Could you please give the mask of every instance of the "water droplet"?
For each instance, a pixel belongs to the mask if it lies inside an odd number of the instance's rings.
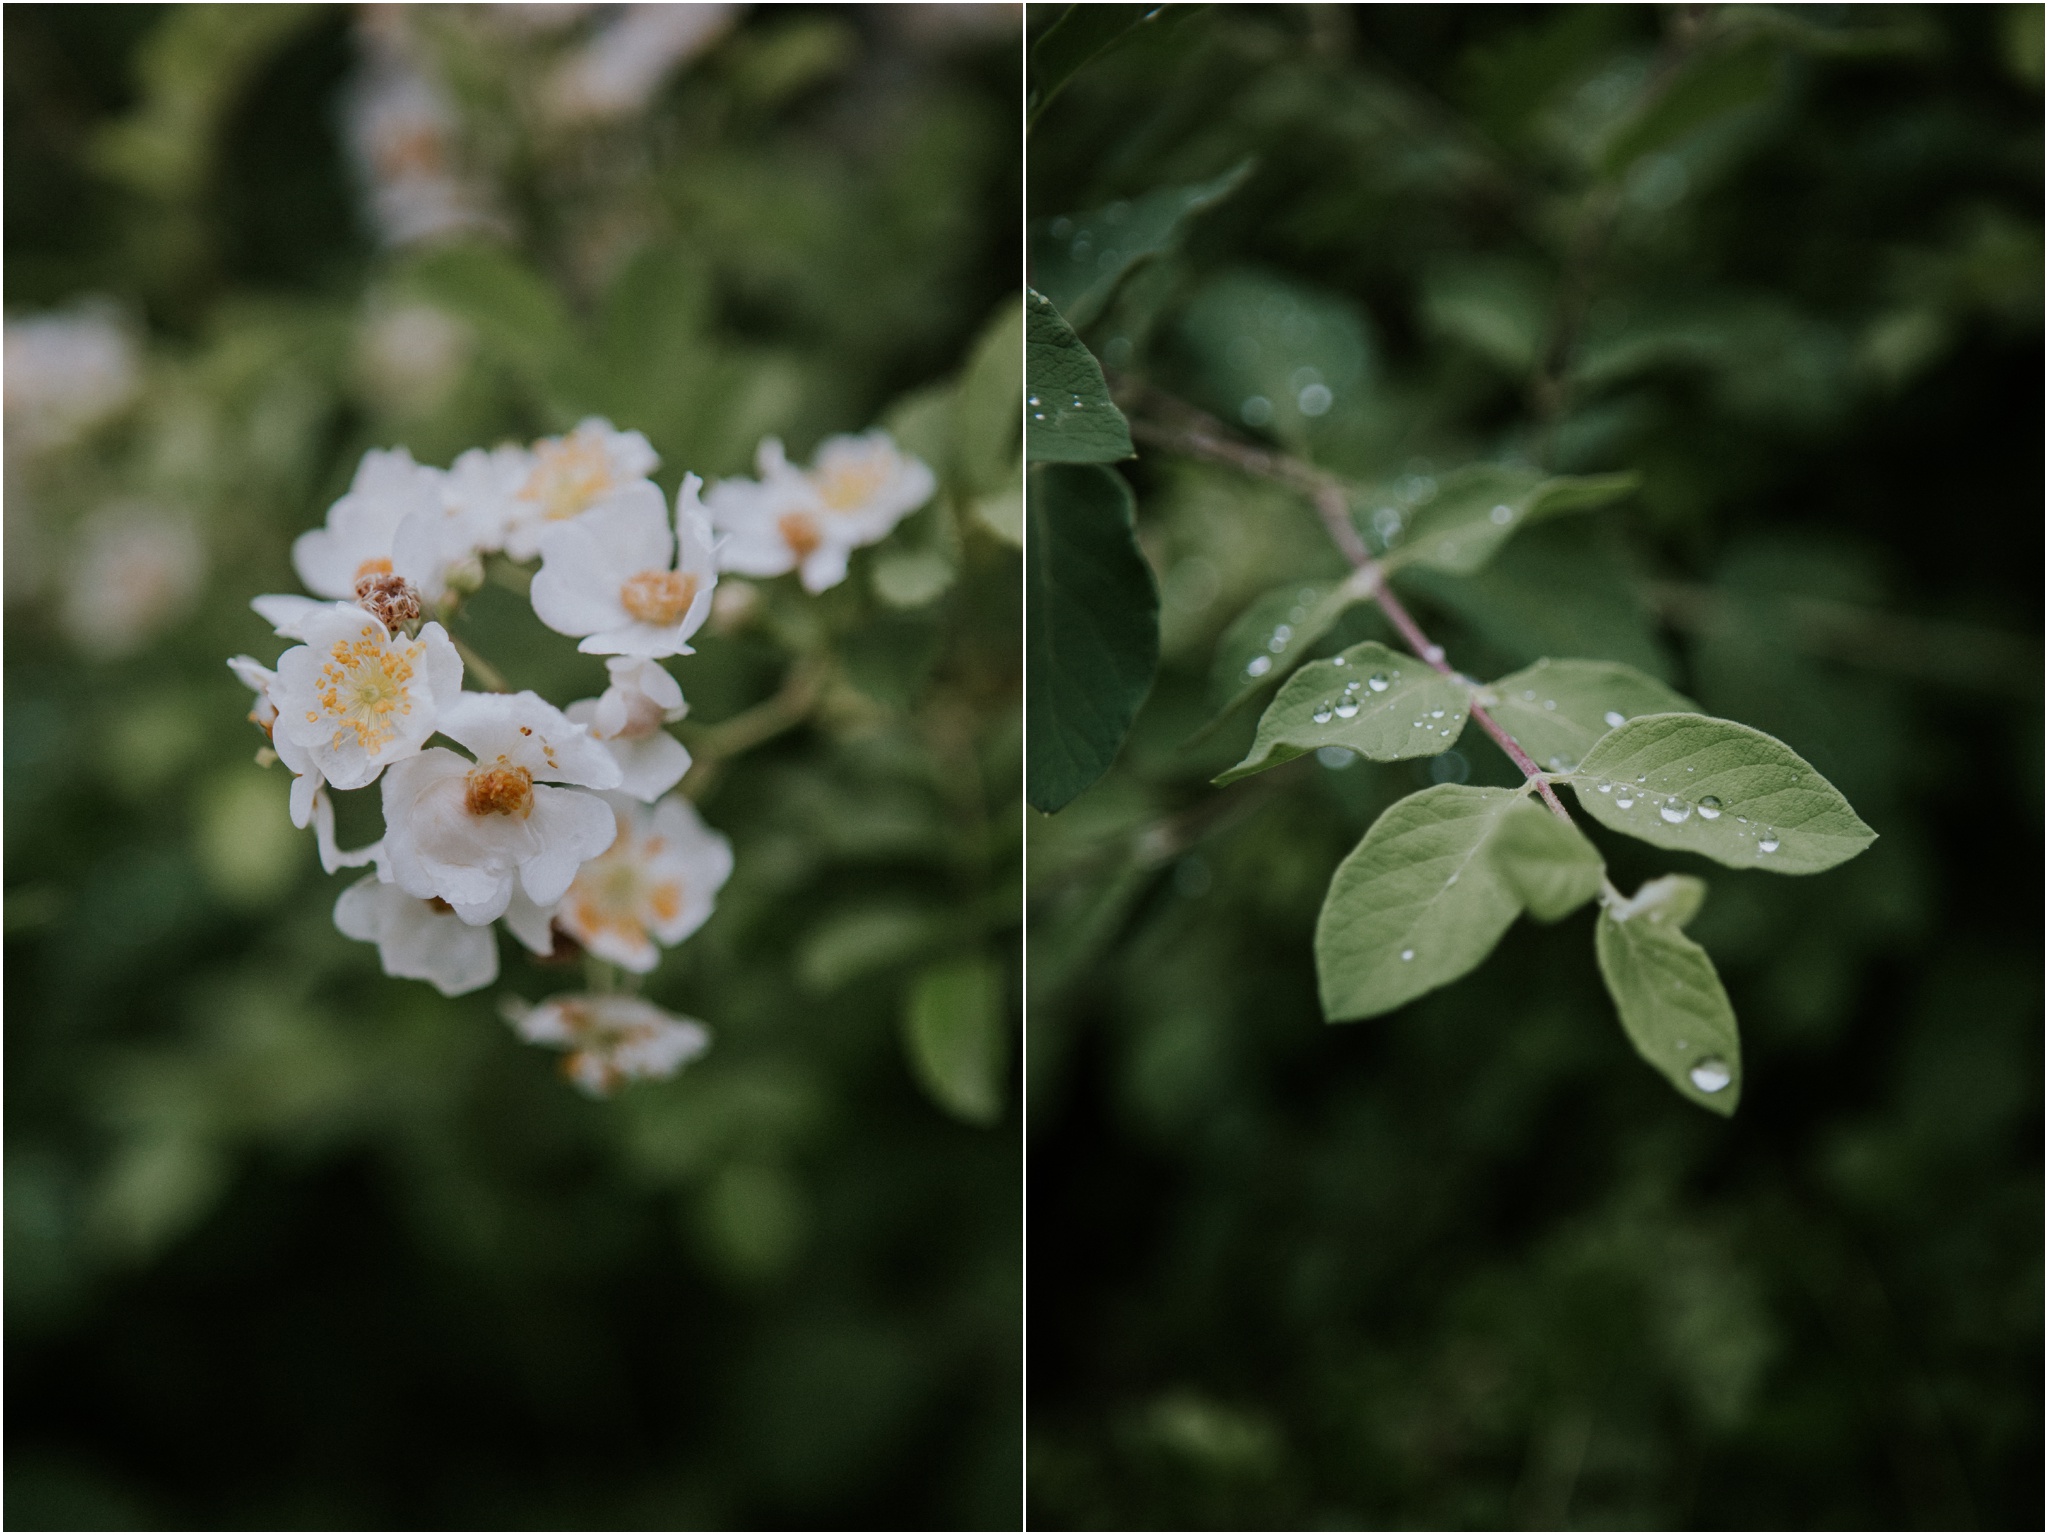
[[[1268,641],[1267,649],[1276,655],[1284,650],[1293,636],[1293,630],[1288,626],[1283,624],[1276,628]]]
[[[1660,817],[1669,824],[1680,824],[1689,818],[1693,807],[1681,801],[1674,801],[1659,808]]]
[[[1604,722],[1611,728],[1616,728],[1625,723],[1625,716],[1618,711],[1610,710],[1603,715]]]
[[[1297,406],[1302,414],[1311,417],[1318,417],[1328,412],[1333,402],[1333,392],[1324,384],[1314,383],[1300,390],[1297,397]]]
[[[1439,732],[1440,736],[1444,738],[1449,738],[1452,733],[1450,729],[1446,728]]]
[[[1339,655],[1331,659],[1334,666],[1342,667],[1349,666],[1348,658],[1342,655]]]
[[[1411,948],[1402,950],[1400,957],[1403,962],[1414,960],[1415,954],[1415,950]]]
[[[1639,784],[1645,784],[1647,781],[1647,775],[1639,775],[1636,781]]]
[[[1602,782],[1596,785],[1597,791],[1603,794],[1611,794],[1614,786],[1610,783],[1606,782]]]
[[[1044,412],[1033,412],[1033,419],[1041,421],[1045,420],[1046,416]]]
[[[1246,670],[1247,674],[1252,677],[1261,677],[1270,671],[1272,664],[1270,657],[1261,655],[1253,658],[1247,663]]]
[[[1718,819],[1722,813],[1722,804],[1715,795],[1707,795],[1702,797],[1698,804],[1698,812],[1703,820],[1711,820]]]
[[[1738,824],[1747,826],[1749,823],[1746,817],[1737,817]]]
[[[1546,711],[1553,711],[1557,708],[1555,699],[1548,699],[1544,701],[1543,706]]]
[[[1433,719],[1442,719],[1445,715],[1444,709],[1436,709],[1431,711],[1429,717]]]
[[[1688,1075],[1695,1088],[1706,1093],[1716,1093],[1725,1089],[1733,1079],[1731,1071],[1724,1061],[1714,1055],[1703,1058],[1690,1069]]]
[[[1347,695],[1356,694],[1361,690],[1362,684],[1356,680],[1352,680],[1345,685],[1344,691]]]
[[[1490,519],[1494,524],[1504,526],[1513,520],[1514,514],[1512,508],[1506,505],[1497,505],[1490,511]]]
[[[1032,395],[1028,397],[1028,405],[1035,407],[1041,404],[1041,400],[1037,395]]]
[[[1389,680],[1385,674],[1376,673],[1367,678],[1367,686],[1376,693],[1386,691],[1389,686]]]
[[[1332,718],[1332,707],[1326,700],[1312,714],[1312,721],[1320,725],[1329,723]]]
[[[1615,802],[1617,808],[1624,810],[1631,809],[1635,803],[1633,791],[1624,786],[1621,792],[1616,795]]]
[[[1356,753],[1343,746],[1325,746],[1317,750],[1315,754],[1318,761],[1325,769],[1340,770],[1352,766],[1359,759]]]
[[[1339,719],[1349,719],[1356,716],[1359,711],[1359,704],[1352,699],[1346,698],[1338,703],[1333,711]]]
[[[1777,851],[1780,846],[1779,836],[1772,830],[1766,829],[1760,838],[1758,845],[1759,851],[1767,854]]]
[[[1525,689],[1522,695],[1523,701],[1533,701],[1535,697],[1534,691]]]
[[[1432,664],[1440,662],[1445,658],[1445,650],[1439,645],[1431,644],[1424,649],[1424,658]]]

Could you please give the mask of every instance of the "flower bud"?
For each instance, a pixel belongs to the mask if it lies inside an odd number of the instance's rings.
[[[394,633],[419,619],[422,610],[418,591],[405,578],[389,573],[369,573],[358,579],[355,586],[357,604],[383,622],[387,630]]]

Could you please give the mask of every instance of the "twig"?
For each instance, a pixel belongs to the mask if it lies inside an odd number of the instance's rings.
[[[702,797],[725,763],[805,721],[817,702],[821,679],[814,664],[799,661],[776,694],[725,721],[693,731],[684,743],[691,748],[693,762],[682,783],[683,791],[694,800]]]
[[[484,684],[486,691],[508,693],[515,691],[503,674],[464,640],[451,634],[451,639],[468,672],[474,673]]]
[[[1308,494],[1333,541],[1357,573],[1353,582],[1362,595],[1370,595],[1413,652],[1442,675],[1466,682],[1449,664],[1442,647],[1432,642],[1388,586],[1383,567],[1371,557],[1350,516],[1348,495],[1341,481],[1301,461],[1235,440],[1212,418],[1145,385],[1119,380],[1119,399],[1179,418],[1174,428],[1134,417],[1131,431],[1137,439],[1239,468],[1243,472],[1282,483]],[[1539,765],[1476,701],[1469,705],[1469,717],[1502,749],[1555,815],[1570,823],[1571,818]]]

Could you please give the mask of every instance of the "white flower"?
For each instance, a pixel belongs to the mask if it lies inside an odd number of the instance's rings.
[[[641,999],[620,995],[575,995],[552,998],[529,1010],[507,1009],[507,1016],[522,1039],[571,1051],[564,1063],[564,1074],[593,1096],[606,1096],[626,1080],[667,1078],[709,1048],[709,1030],[700,1022],[671,1014]]]
[[[304,641],[306,624],[319,613],[338,609],[352,617],[357,608],[354,602],[340,603],[288,594],[264,594],[252,599],[250,607],[272,625],[275,633],[282,637]]]
[[[339,789],[357,788],[372,782],[387,764],[416,755],[460,693],[463,664],[440,624],[428,623],[416,639],[394,638],[376,616],[338,603],[304,619],[302,644],[283,653],[270,694],[280,712],[272,740],[291,766],[285,742],[304,749],[303,756]]]
[[[448,395],[459,378],[474,348],[473,335],[468,326],[434,305],[415,302],[391,304],[374,302],[357,336],[357,370],[373,404],[416,416],[429,413]]]
[[[8,437],[32,450],[62,445],[120,410],[140,388],[140,370],[135,343],[114,313],[104,303],[83,305],[76,311],[7,319],[4,328],[4,405]]]
[[[709,615],[716,576],[710,525],[698,501],[699,478],[687,474],[678,497],[673,535],[659,497],[609,500],[573,520],[549,527],[539,537],[543,565],[532,581],[530,596],[536,616],[558,633],[583,637],[578,648],[586,653],[621,654],[650,658],[693,653],[687,642]]]
[[[601,745],[536,694],[462,694],[440,717],[437,728],[475,753],[475,762],[444,748],[431,748],[398,764],[384,777],[385,855],[397,884],[415,896],[444,898],[468,923],[487,923],[506,912],[517,884],[540,907],[552,906],[569,888],[581,863],[604,851],[617,835],[610,808],[595,795],[536,783],[536,779],[608,789],[619,783],[619,769]]]
[[[639,800],[651,803],[676,785],[691,766],[690,752],[661,726],[684,717],[688,709],[676,681],[658,663],[641,657],[615,656],[606,660],[612,683],[600,698],[575,701],[564,710],[570,719],[583,724],[608,748],[621,770],[621,790]]]
[[[69,575],[62,617],[66,632],[87,654],[109,659],[131,653],[189,612],[204,583],[207,561],[204,547],[188,519],[145,507],[117,507],[98,512],[82,529],[83,548]]]
[[[443,505],[462,518],[480,553],[503,549],[508,525],[522,509],[517,497],[534,473],[534,457],[519,445],[508,443],[491,450],[472,448],[458,456],[444,478],[442,489]]]
[[[246,656],[236,656],[227,663],[238,678],[256,693],[256,702],[248,718],[266,733],[278,757],[295,776],[289,798],[291,818],[296,827],[304,829],[315,816],[324,779],[306,748],[274,731],[279,711],[274,696],[278,674]],[[322,862],[330,874],[336,865],[329,862],[327,849],[332,840],[330,814],[326,841],[322,842]]]
[[[415,513],[436,519],[441,513],[441,471],[416,464],[406,449],[366,451],[348,492],[331,506],[324,526],[302,534],[294,543],[291,559],[307,589],[330,599],[353,601],[359,580],[371,575],[395,573],[412,582],[430,600],[438,600],[445,592],[431,563],[395,566],[395,544],[400,524]],[[423,548],[415,557],[423,560],[431,551]]]
[[[724,480],[705,499],[715,528],[726,536],[719,549],[719,568],[750,576],[774,576],[796,569],[806,590],[817,593],[843,580],[851,550],[884,538],[902,518],[928,501],[936,488],[935,476],[921,461],[898,450],[887,432],[876,430],[860,436],[835,435],[820,446],[812,470],[805,474],[788,465],[779,440],[764,439],[756,456],[760,481]]]
[[[561,121],[598,120],[625,116],[644,108],[666,76],[712,45],[732,26],[741,8],[732,4],[644,4],[624,7],[577,52],[566,61],[548,83],[545,96],[554,115]]]
[[[370,875],[343,891],[336,903],[333,916],[338,930],[352,939],[376,943],[384,972],[395,977],[429,981],[445,996],[454,997],[486,986],[496,979],[499,968],[497,945],[491,928],[466,924],[445,902],[419,899]]]
[[[658,945],[674,946],[702,926],[713,910],[716,894],[732,873],[733,855],[728,839],[704,825],[690,802],[673,794],[651,809],[619,793],[606,796],[616,817],[617,837],[604,853],[581,866],[553,920],[592,953],[637,972],[652,971],[661,959]]]
[[[523,889],[515,886],[510,902],[504,915],[505,924],[521,944],[537,955],[548,956],[554,952],[553,921],[557,902],[543,905],[530,899]]]
[[[358,31],[370,59],[349,90],[346,108],[348,137],[371,196],[373,212],[386,244],[397,246],[442,239],[470,231],[497,230],[503,222],[492,213],[488,189],[462,169],[456,112],[439,85],[421,70],[405,7],[382,12],[363,8]]]
[[[515,560],[528,560],[538,553],[540,534],[552,524],[572,520],[594,509],[618,502],[662,504],[659,490],[646,478],[660,462],[644,436],[636,431],[616,432],[605,419],[588,418],[566,437],[542,439],[529,452],[527,472],[508,509],[505,526],[505,550]]]

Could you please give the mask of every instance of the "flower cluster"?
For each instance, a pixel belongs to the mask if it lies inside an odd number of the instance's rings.
[[[256,696],[252,718],[292,777],[292,822],[314,829],[324,869],[369,868],[337,901],[334,921],[347,937],[376,944],[387,974],[426,981],[451,997],[493,984],[500,970],[495,922],[537,956],[579,950],[638,976],[704,924],[734,864],[730,845],[677,789],[692,758],[665,726],[687,713],[682,688],[660,662],[692,654],[690,639],[710,617],[720,570],[764,577],[794,570],[812,593],[843,579],[851,549],[880,538],[933,494],[932,472],[879,432],[827,440],[809,472],[794,469],[772,439],[759,453],[760,480],[726,480],[704,496],[700,478],[685,474],[673,510],[649,477],[658,459],[643,436],[591,418],[564,436],[462,454],[448,470],[418,465],[404,448],[367,452],[347,493],[292,548],[293,565],[311,596],[266,594],[251,604],[291,644],[271,669],[244,655],[229,664]],[[444,626],[483,579],[485,557],[537,563],[528,590],[536,618],[606,664],[609,686],[559,709],[536,693],[466,690],[464,656]],[[566,1074],[599,1095],[631,1078],[669,1075],[707,1046],[705,1029],[629,996],[562,997],[507,1013],[524,1039],[567,1047]],[[384,834],[360,850],[339,847],[331,791],[379,787]]]

